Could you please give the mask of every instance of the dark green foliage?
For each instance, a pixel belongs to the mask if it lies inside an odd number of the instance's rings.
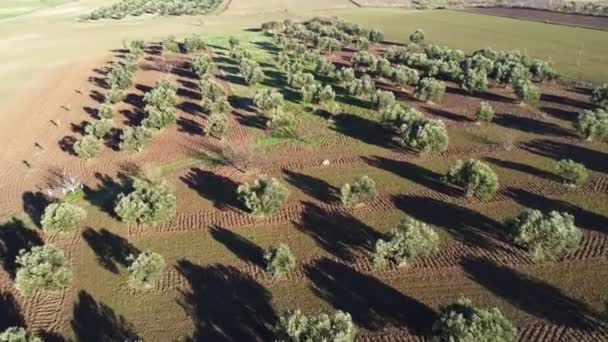
[[[59,291],[68,287],[72,278],[72,272],[68,262],[61,250],[51,245],[46,245],[33,247],[28,251],[21,249],[16,259],[17,269],[15,281],[15,285],[21,294],[28,296],[37,290],[55,291]]]
[[[169,186],[165,181],[157,183],[139,179],[135,179],[133,183],[133,191],[128,194],[123,193],[119,195],[117,203],[114,209],[117,215],[125,222],[131,224],[150,224],[155,225],[167,221],[175,215],[176,207],[176,198]]]
[[[152,130],[146,127],[142,126],[138,126],[134,128],[132,127],[126,127],[123,131],[120,138],[119,149],[122,150],[129,150],[142,151],[144,146],[151,140],[152,136]]]
[[[425,37],[424,33],[422,29],[418,29],[412,33],[409,38],[410,42],[417,44],[424,42]]]
[[[466,197],[476,197],[482,200],[490,199],[498,189],[498,178],[495,172],[486,164],[478,160],[472,159],[466,161],[458,160],[455,165],[452,166],[443,179],[449,183],[462,188],[465,192]]]
[[[272,247],[265,251],[264,255],[264,259],[267,265],[265,270],[274,276],[278,276],[285,275],[289,273],[295,269],[296,265],[296,260],[291,251],[288,245],[281,243],[276,247]]]
[[[420,118],[404,124],[400,127],[400,141],[403,146],[422,152],[440,152],[447,149],[449,142],[446,126],[441,120],[437,120],[424,118]]]
[[[584,165],[576,162],[570,159],[562,159],[556,163],[555,168],[556,172],[563,181],[567,184],[574,187],[583,184],[588,177],[588,172]]]
[[[272,214],[282,207],[289,194],[288,189],[281,184],[274,178],[272,178],[261,176],[251,184],[243,184],[238,187],[237,192],[238,197],[251,212],[255,215],[264,216]]]
[[[310,315],[303,314],[300,310],[294,310],[281,315],[275,329],[278,340],[288,342],[322,341],[341,342],[350,342],[354,341],[357,331],[356,327],[352,321],[350,314],[338,311],[332,316],[325,313]]]
[[[62,233],[70,231],[86,218],[86,211],[78,206],[65,202],[59,202],[55,203],[51,203],[46,207],[40,223],[44,231],[50,233]]]

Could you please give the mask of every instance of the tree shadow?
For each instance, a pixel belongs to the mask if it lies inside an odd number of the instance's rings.
[[[286,181],[299,189],[307,195],[326,203],[330,203],[339,201],[339,197],[336,195],[340,192],[338,188],[321,179],[286,169],[281,170],[287,176]]]
[[[77,141],[76,137],[72,135],[68,135],[61,138],[58,143],[60,149],[65,152],[71,155],[76,155],[74,151],[74,145]]]
[[[281,50],[279,48],[278,49],[274,43],[266,41],[257,41],[253,43],[258,47],[256,48],[258,48],[268,52],[273,55],[277,55]]]
[[[507,168],[518,171],[523,172],[535,176],[548,180],[553,181],[557,181],[560,179],[554,174],[546,171],[529,165],[517,162],[510,160],[504,160],[496,158],[490,157],[482,157],[483,160],[502,168]]]
[[[475,121],[466,116],[447,111],[439,108],[435,108],[428,106],[422,106],[423,109],[430,114],[434,116],[440,117],[440,118],[456,122],[472,122]]]
[[[241,204],[236,195],[236,190],[239,184],[229,178],[198,168],[191,168],[188,173],[180,178],[187,186],[198,193],[202,197],[212,202],[216,208],[222,210],[235,209],[240,209],[242,208]]]
[[[594,107],[590,103],[579,100],[574,99],[567,97],[559,96],[548,94],[542,93],[539,101],[546,102],[550,102],[555,103],[560,105],[564,105],[578,108],[582,110],[587,109],[591,109]]]
[[[200,123],[197,122],[191,119],[185,118],[181,118],[181,117],[176,120],[176,122],[178,126],[178,131],[183,132],[190,135],[202,135],[203,133],[203,128]]]
[[[102,103],[105,101],[105,95],[102,93],[96,90],[92,90],[89,95],[90,98],[95,101],[101,104]]]
[[[311,202],[304,202],[304,208],[299,222],[294,222],[299,230],[313,238],[318,245],[329,253],[344,261],[353,261],[357,254],[367,254],[372,251],[375,241],[382,236],[380,233],[351,215],[345,212],[330,211],[322,208]]]
[[[584,164],[586,168],[599,172],[608,173],[608,154],[581,146],[545,139],[538,140],[533,140],[525,143],[524,149],[529,152],[556,160],[567,159],[571,159],[577,162]]]
[[[470,93],[463,89],[457,86],[452,86],[446,85],[446,93],[460,95],[466,97],[472,97],[480,99],[484,101],[501,102],[510,103],[514,101],[513,99],[505,96],[489,92],[478,92]]]
[[[376,331],[390,326],[397,327],[407,327],[419,335],[428,335],[436,315],[433,309],[413,298],[409,297],[381,281],[375,277],[361,273],[347,265],[324,258],[315,264],[306,266],[305,271],[312,284],[311,286],[316,295],[329,303],[335,308],[350,313],[358,326],[369,330]]]
[[[203,107],[199,104],[191,101],[184,101],[175,106],[180,110],[191,115],[196,116],[204,112],[204,111]]]
[[[382,169],[419,184],[431,190],[436,191],[442,194],[455,197],[462,195],[462,191],[442,181],[443,175],[406,161],[400,161],[377,156],[373,157],[363,157],[363,160],[370,165]]]
[[[130,177],[124,173],[119,173],[116,178],[96,172],[95,176],[100,182],[99,186],[95,189],[92,188],[86,185],[83,187],[84,199],[101,210],[113,217],[116,217],[114,210],[114,205],[119,194],[130,192],[132,189],[132,183]]]
[[[462,267],[468,274],[470,278],[474,280],[497,296],[504,299],[521,310],[541,319],[546,320],[558,325],[585,330],[594,330],[597,326],[597,313],[585,303],[569,297],[561,290],[541,280],[519,272],[511,268],[495,264],[481,258],[469,258],[463,261]]]
[[[215,240],[221,243],[229,250],[243,261],[248,263],[252,263],[260,267],[265,267],[265,263],[263,258],[264,250],[253,242],[245,238],[233,231],[217,226],[215,226],[210,229],[210,233]]]
[[[171,69],[171,73],[177,76],[193,80],[198,80],[198,77],[194,71],[193,71],[188,67],[175,67]],[[186,64],[189,65],[189,64],[190,63]]]
[[[559,108],[543,106],[539,108],[540,110],[549,115],[555,118],[573,123],[577,120],[578,114],[577,116],[578,113],[566,110]]]
[[[179,79],[177,79],[177,82],[181,85],[186,88],[188,88],[194,91],[196,91],[200,88],[198,88],[198,83],[187,80]]]
[[[142,123],[146,116],[146,114],[141,110],[135,108],[134,110],[124,109],[119,111],[120,114],[124,116],[126,120],[123,121],[124,124],[128,126],[136,127],[137,126],[141,126]]]
[[[379,123],[366,118],[351,114],[342,113],[338,115],[334,116],[335,124],[335,128],[331,128],[340,133],[365,143],[386,148],[393,148],[397,146],[392,139],[393,134],[380,124]]]
[[[398,196],[393,196],[393,200],[397,208],[398,208],[410,216],[426,223],[442,228],[455,238],[465,243],[493,251],[505,250],[504,246],[499,245],[497,240],[505,240],[502,224],[480,213],[465,207],[428,197],[401,195]]]
[[[84,239],[96,255],[98,263],[103,267],[109,271],[116,274],[119,273],[118,265],[125,267],[129,265],[127,259],[130,254],[136,255],[139,253],[139,250],[123,237],[115,234],[105,229],[98,231],[88,227],[81,233]]]
[[[131,341],[138,338],[133,326],[121,315],[117,315],[112,308],[103,303],[98,303],[88,292],[81,290],[78,295],[77,303],[74,305],[71,326],[77,341],[97,342],[118,341]]]
[[[550,123],[527,117],[516,116],[516,115],[502,113],[496,115],[493,121],[494,123],[507,128],[517,129],[523,132],[545,135],[552,135],[558,137],[575,137],[576,135],[571,131],[552,123]]]
[[[597,231],[606,233],[608,230],[608,217],[587,210],[571,204],[562,200],[554,199],[533,193],[526,190],[511,187],[506,189],[506,194],[519,204],[525,207],[540,210],[544,212],[548,212],[554,210],[567,212],[571,214],[575,217],[575,222],[576,226],[589,230]]]
[[[181,87],[177,89],[177,95],[181,97],[185,97],[198,102],[202,100],[202,97],[200,93],[183,87]]]
[[[36,192],[28,191],[22,194],[23,211],[28,215],[31,220],[36,226],[41,227],[41,220],[44,213],[45,209],[51,202],[48,197],[41,192]]]
[[[21,312],[21,308],[17,301],[12,293],[8,292],[0,292],[0,332],[1,332],[10,327],[17,326],[24,326],[25,324],[24,318]]]
[[[231,266],[217,265],[201,266],[182,259],[176,267],[179,273],[187,279],[190,285],[190,291],[180,290],[181,296],[178,302],[192,319],[195,326],[195,333],[185,341],[255,341],[259,340],[270,341],[273,337],[271,326],[277,319],[271,304],[271,293],[252,278]]]
[[[38,232],[27,227],[24,222],[13,217],[11,220],[0,224],[0,261],[8,274],[14,278],[17,269],[16,258],[19,255],[19,251],[23,249],[28,250],[35,246],[40,246],[44,244]]]

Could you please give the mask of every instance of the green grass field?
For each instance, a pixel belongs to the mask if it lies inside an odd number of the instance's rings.
[[[0,20],[2,19],[14,17],[28,13],[66,3],[73,0],[4,0],[0,5]]]

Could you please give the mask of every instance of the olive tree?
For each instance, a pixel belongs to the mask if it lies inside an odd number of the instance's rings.
[[[517,331],[513,324],[496,308],[489,309],[484,309],[476,308],[469,299],[461,298],[454,303],[442,308],[439,314],[439,318],[435,321],[432,327],[432,336],[431,341],[436,342],[451,342],[455,341],[468,342],[511,342],[515,341],[517,335]]]
[[[324,59],[319,59],[315,67],[315,73],[318,75],[326,76],[330,76],[335,70],[335,68],[334,64]]]
[[[514,83],[513,88],[515,93],[522,103],[530,104],[535,103],[539,101],[541,95],[540,91],[530,80],[526,79],[520,79]]]
[[[316,82],[313,82],[313,83],[302,86],[300,90],[300,94],[302,99],[302,102],[306,103],[310,103],[315,102],[318,98],[317,94],[321,91],[322,88],[320,83]]]
[[[371,97],[374,93],[376,89],[374,82],[369,75],[365,75],[358,79],[354,79],[349,85],[348,90],[349,94],[358,97]]]
[[[476,118],[477,122],[490,122],[493,120],[495,113],[494,109],[489,103],[481,101],[479,105],[476,114]]]
[[[180,51],[179,45],[175,37],[176,36],[171,35],[164,38],[161,43],[162,49],[162,50],[166,52],[179,53]]]
[[[254,85],[260,83],[264,79],[265,75],[263,71],[257,62],[245,58],[241,60],[239,66],[239,70],[240,74],[243,78],[246,84],[250,85]]]
[[[465,197],[476,197],[483,200],[489,199],[494,195],[498,188],[498,178],[495,172],[486,164],[478,160],[472,159],[466,161],[458,160],[449,170],[443,179],[449,183],[462,188],[465,192]]]
[[[85,128],[85,132],[87,135],[91,135],[96,137],[100,139],[104,138],[114,127],[114,123],[112,119],[99,119],[89,124]]]
[[[293,73],[288,71],[287,76],[287,82],[292,88],[296,89],[300,89],[306,86],[310,86],[316,83],[314,76],[310,73],[297,72]]]
[[[400,103],[394,102],[385,107],[380,110],[380,119],[382,123],[390,127],[395,127],[399,128],[405,124],[409,125],[414,121],[424,118],[423,114],[414,108],[410,107],[407,107]]]
[[[83,159],[89,159],[95,157],[98,153],[101,147],[102,143],[101,139],[100,139],[93,135],[87,133],[82,139],[78,141],[74,144],[73,149],[77,156]]]
[[[570,159],[564,159],[559,161],[555,164],[555,168],[556,172],[563,181],[570,186],[574,187],[583,184],[588,177],[588,172],[584,165],[576,162]]]
[[[273,136],[277,137],[288,138],[295,137],[296,135],[295,129],[296,121],[295,117],[291,111],[285,110],[279,108],[271,112],[269,120],[266,122],[266,126],[269,128]]]
[[[351,83],[354,79],[355,81],[355,73],[354,69],[346,67],[342,67],[336,74],[336,78],[340,84],[345,85]]]
[[[211,56],[206,54],[198,53],[193,56],[191,63],[192,70],[195,72],[199,79],[203,79],[207,76],[211,76],[217,67]]]
[[[608,83],[603,84],[596,87],[592,90],[591,101],[591,102],[600,107],[602,107],[608,109]]]
[[[230,125],[229,123],[229,119],[227,115],[219,112],[213,111],[209,116],[206,124],[203,129],[204,133],[221,140],[226,137],[229,132]]]
[[[238,197],[251,212],[255,215],[260,216],[264,216],[272,214],[282,207],[289,194],[288,189],[282,185],[279,181],[273,178],[262,176],[250,184],[242,184],[237,189],[237,193]]]
[[[392,64],[387,59],[383,58],[375,58],[369,70],[373,75],[380,76],[388,78],[392,76],[393,70]]]
[[[438,250],[439,242],[439,237],[437,233],[425,223],[410,217],[407,217],[400,222],[396,228],[391,230],[386,239],[379,239],[375,245],[375,251],[373,255],[373,261],[374,267],[378,268],[385,267],[388,261],[392,261],[396,263],[400,266],[406,266],[408,262],[414,259],[418,256],[425,256],[434,253]]]
[[[446,86],[444,82],[435,79],[430,77],[427,77],[420,80],[414,92],[414,96],[421,101],[439,101],[443,96],[446,90]]]
[[[589,141],[591,141],[595,138],[599,138],[602,139],[608,137],[608,111],[601,109],[597,109],[593,111],[591,110],[586,110],[580,113],[577,120],[574,125],[578,132]]]
[[[470,93],[480,93],[486,91],[488,87],[488,80],[487,76],[486,71],[482,69],[480,70],[469,68],[461,74],[460,80],[460,84],[463,89]]]
[[[160,254],[147,250],[135,257],[133,254],[128,256],[127,261],[131,262],[127,270],[129,274],[129,279],[128,283],[130,287],[138,289],[150,289],[160,280],[166,266],[164,259]]]
[[[108,103],[103,103],[99,108],[97,114],[97,116],[101,119],[112,119],[114,114],[113,111],[112,106]]]
[[[402,88],[407,85],[414,85],[418,84],[419,80],[419,75],[417,70],[408,67],[403,65],[399,65],[394,68],[391,77],[390,75],[391,80]]]
[[[403,146],[422,152],[441,152],[447,149],[449,142],[449,140],[446,127],[443,121],[439,120],[424,118],[420,118],[404,124],[400,127],[400,141]]]
[[[344,206],[349,207],[353,207],[365,200],[375,197],[378,195],[376,188],[376,184],[373,179],[366,175],[362,175],[355,178],[355,179],[352,185],[349,183],[344,184],[341,189],[341,201]]]
[[[266,250],[263,257],[267,265],[265,270],[274,276],[280,276],[285,275],[289,273],[295,269],[296,264],[296,260],[291,251],[288,245],[281,243],[276,247],[272,247]]]
[[[175,215],[176,209],[176,198],[167,182],[163,181],[156,183],[140,179],[135,179],[133,183],[133,190],[129,193],[123,193],[119,195],[114,210],[117,215],[125,222],[131,224],[150,224],[155,225],[167,221]]]
[[[409,37],[410,42],[417,44],[424,42],[425,38],[424,32],[422,29],[418,29],[414,31]]]
[[[114,104],[119,102],[125,99],[126,97],[126,93],[124,90],[120,89],[117,87],[112,87],[104,93],[104,101],[107,103]]]
[[[512,241],[516,244],[526,249],[534,260],[554,259],[563,254],[574,251],[578,248],[582,235],[581,230],[574,224],[574,218],[571,214],[564,212],[552,211],[545,215],[541,211],[532,209],[526,209],[519,215],[506,221],[507,230]]]
[[[15,285],[21,294],[28,296],[37,290],[58,291],[67,288],[71,281],[72,277],[72,272],[69,264],[62,251],[52,245],[45,245],[32,247],[29,251],[24,249],[20,250],[16,259],[17,269],[15,281]]]
[[[535,59],[529,66],[530,75],[533,80],[538,82],[542,82],[546,80],[554,80],[557,76],[557,72],[553,68],[550,62],[548,62],[541,60]]]
[[[204,50],[207,48],[207,45],[201,35],[199,35],[194,34],[189,36],[184,39],[184,46],[187,52],[196,52]]]
[[[280,92],[273,88],[269,88],[258,91],[255,95],[253,101],[255,106],[264,111],[268,111],[276,109],[283,106],[284,101],[283,96]]]
[[[43,342],[43,339],[34,334],[28,334],[26,330],[22,327],[18,327],[14,326],[15,327],[10,327],[0,333],[0,342]]]
[[[144,126],[138,126],[134,128],[132,127],[126,127],[123,131],[120,137],[119,150],[131,150],[141,152],[143,148],[151,139],[153,134],[152,130]]]
[[[227,99],[227,95],[225,89],[220,85],[211,77],[203,77],[199,82],[199,88],[201,95],[201,106],[206,109],[209,110],[212,104],[216,103],[222,99]]]
[[[41,220],[41,225],[44,231],[49,233],[70,231],[86,218],[86,211],[78,206],[65,202],[50,203],[45,209],[44,213]]]
[[[377,110],[381,111],[396,102],[395,96],[393,92],[381,90],[379,89],[373,94],[371,102]]]
[[[299,342],[310,341],[353,342],[357,333],[357,329],[350,314],[340,311],[336,311],[332,316],[326,313],[310,314],[305,314],[298,310],[287,312],[281,315],[275,328],[276,336],[279,341]]]
[[[177,94],[177,86],[169,80],[164,79],[157,82],[152,90],[144,95],[144,101],[146,105],[144,109],[146,116],[142,123],[143,126],[152,129],[160,129],[168,126],[176,122],[177,116],[177,111],[176,107],[178,99]]]
[[[384,39],[384,35],[382,31],[382,30],[375,28],[369,31],[368,38],[370,42],[377,43],[382,42]]]

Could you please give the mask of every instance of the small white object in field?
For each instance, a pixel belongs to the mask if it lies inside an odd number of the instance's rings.
[[[328,166],[330,165],[330,161],[326,159],[326,161],[325,159],[322,163],[322,166]]]

